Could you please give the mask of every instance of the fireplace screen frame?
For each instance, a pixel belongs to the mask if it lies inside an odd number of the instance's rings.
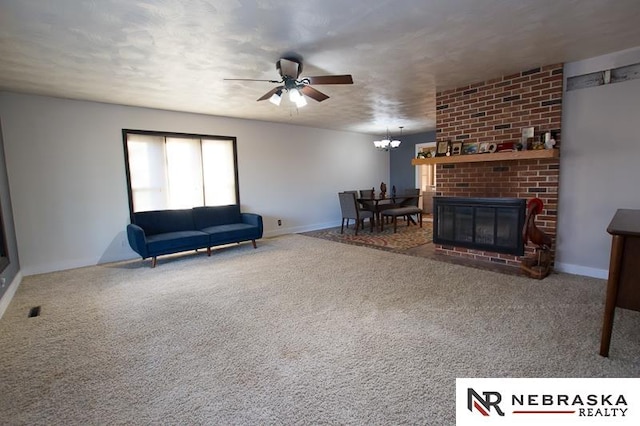
[[[456,197],[439,197],[433,197],[433,242],[437,244],[508,254],[519,256],[523,256],[525,249],[522,234],[525,219],[526,207],[526,200],[517,198],[478,198]],[[500,238],[498,234],[498,213],[499,209],[517,210],[517,226],[515,234],[516,245],[511,244],[507,246],[499,244]],[[493,235],[488,237],[494,243],[488,244],[482,242],[482,236],[477,235],[479,216],[482,216],[482,211],[486,212],[494,210],[493,219]],[[456,227],[459,222],[458,218],[467,217],[471,211],[471,240],[456,239]],[[444,232],[447,236],[441,235],[441,221],[444,228],[443,209],[446,205],[453,214],[451,222],[452,229],[448,232]]]

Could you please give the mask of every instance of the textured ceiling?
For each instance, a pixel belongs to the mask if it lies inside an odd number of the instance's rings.
[[[544,65],[587,58],[640,45],[640,0],[394,0],[307,0],[299,2],[272,0],[180,0],[0,0],[0,89],[78,99],[279,122],[369,133],[383,133],[403,125],[406,133],[417,133],[435,128],[435,92]],[[279,79],[274,63],[289,52],[302,56],[304,63],[303,75],[353,74],[354,86],[331,85],[314,86],[331,97],[320,104],[312,100],[298,111],[286,98],[279,107],[255,100],[275,85],[267,82],[230,82],[223,78]]]

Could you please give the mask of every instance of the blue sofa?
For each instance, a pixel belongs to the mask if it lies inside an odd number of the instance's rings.
[[[157,256],[191,250],[206,248],[207,254],[211,256],[211,247],[227,244],[251,241],[256,249],[256,239],[262,238],[263,232],[263,225],[262,216],[251,213],[241,213],[239,205],[216,206],[198,207],[190,209],[147,211],[134,213],[133,223],[127,225],[127,235],[130,247],[144,259],[148,258],[152,259],[151,267],[155,267],[157,262]]]

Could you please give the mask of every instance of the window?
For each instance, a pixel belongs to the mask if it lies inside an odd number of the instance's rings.
[[[424,165],[416,166],[416,185],[423,191],[436,186],[436,169],[435,165],[428,164],[430,165]],[[427,158],[435,155],[436,143],[434,142],[424,143],[416,144],[416,158],[420,153],[429,154]]]
[[[230,137],[167,133],[130,130],[124,129],[123,135],[130,208],[131,214],[141,211],[190,208],[198,206],[209,206],[239,204],[237,169],[236,138]]]
[[[436,182],[435,165],[430,165],[432,164],[427,165],[423,164],[424,165],[416,166],[420,168],[418,171],[419,175],[420,183],[419,187],[423,190],[434,187],[436,186]]]

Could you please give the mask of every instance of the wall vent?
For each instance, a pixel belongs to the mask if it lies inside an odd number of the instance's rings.
[[[567,78],[567,91],[592,87],[608,84],[623,82],[640,78],[640,63],[630,65],[616,68],[577,76]]]

